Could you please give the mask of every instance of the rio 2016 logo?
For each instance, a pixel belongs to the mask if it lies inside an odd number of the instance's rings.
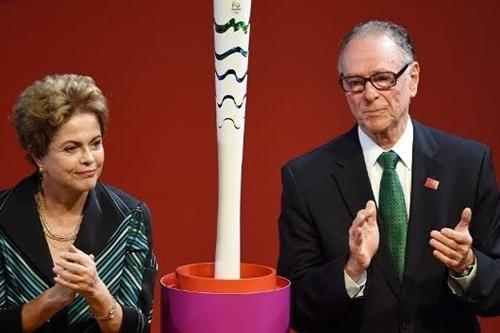
[[[241,10],[241,5],[238,1],[234,0],[236,1],[232,1],[231,8],[232,12],[235,14],[239,14],[239,13]]]

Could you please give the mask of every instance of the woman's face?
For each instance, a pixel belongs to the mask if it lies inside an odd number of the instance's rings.
[[[98,119],[94,113],[86,112],[75,112],[56,132],[48,148],[47,154],[40,159],[35,159],[37,165],[45,170],[43,174],[43,184],[44,190],[48,190],[60,192],[82,193],[90,190],[95,187],[97,181],[101,173],[104,161],[104,151],[102,143],[102,134]]]

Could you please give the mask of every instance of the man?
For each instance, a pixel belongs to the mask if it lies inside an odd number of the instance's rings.
[[[410,100],[417,95],[420,68],[410,39],[404,28],[390,22],[370,21],[359,25],[342,40],[338,63],[339,81],[357,125],[351,130],[323,146],[286,164],[282,171],[283,190],[280,220],[280,254],[278,266],[279,273],[292,281],[292,327],[301,332],[358,332],[471,333],[480,331],[475,314],[494,315],[500,313],[500,246],[495,214],[500,199],[488,147],[475,142],[458,138],[420,124],[409,115]]]

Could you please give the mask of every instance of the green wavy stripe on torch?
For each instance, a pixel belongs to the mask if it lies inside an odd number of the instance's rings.
[[[223,60],[231,55],[235,53],[239,53],[244,57],[248,57],[248,51],[247,51],[242,48],[238,46],[239,47],[234,47],[221,54],[215,53],[215,58],[220,61]]]
[[[241,30],[246,34],[248,33],[248,29],[249,25],[243,21],[236,22],[236,21],[233,17],[229,22],[223,25],[220,25],[214,22],[215,30],[218,33],[224,33],[229,29],[232,27],[235,31]]]

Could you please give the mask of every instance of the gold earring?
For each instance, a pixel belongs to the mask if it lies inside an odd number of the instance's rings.
[[[42,175],[43,175],[44,171],[45,173],[45,168],[41,166],[39,168],[39,174]]]

